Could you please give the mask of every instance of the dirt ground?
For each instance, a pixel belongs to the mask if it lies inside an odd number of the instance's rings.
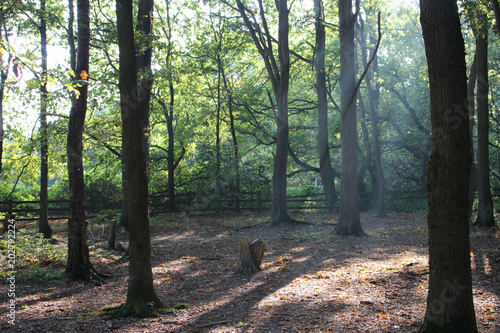
[[[125,302],[127,289],[128,263],[121,258],[122,252],[105,250],[108,234],[107,225],[93,225],[90,237],[92,260],[97,271],[111,275],[102,286],[81,282],[56,281],[49,283],[16,286],[16,326],[12,326],[5,320],[8,305],[7,286],[0,286],[0,332],[298,332],[416,332],[424,317],[428,278],[427,227],[425,214],[394,213],[384,220],[368,214],[362,215],[362,226],[369,236],[364,238],[338,237],[332,233],[338,216],[334,214],[305,214],[293,216],[297,219],[311,221],[313,225],[281,226],[275,227],[267,224],[267,214],[237,214],[172,214],[155,217],[152,224],[153,270],[156,290],[161,300],[168,306],[183,305],[171,313],[154,318],[106,319],[100,316],[102,307]],[[500,332],[500,230],[471,230],[471,249],[476,316],[480,332]],[[239,236],[263,239],[268,247],[262,263],[262,270],[252,276],[233,274],[239,266],[237,242]],[[65,223],[59,220],[54,227],[60,246],[66,247]],[[123,232],[118,238],[126,243],[128,237]]]

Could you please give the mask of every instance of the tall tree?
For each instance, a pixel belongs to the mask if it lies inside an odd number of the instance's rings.
[[[476,56],[477,103],[477,167],[478,200],[477,215],[475,225],[486,227],[491,227],[495,225],[492,195],[491,194],[490,178],[489,143],[489,121],[488,92],[489,88],[488,77],[488,30],[480,27],[486,25],[487,20],[485,14],[480,14],[478,21],[483,22],[476,33]]]
[[[2,166],[3,146],[4,136],[3,113],[3,103],[5,91],[5,88],[9,73],[9,68],[12,57],[10,53],[5,62],[4,58],[4,54],[3,50],[0,50],[0,175],[2,172]],[[3,34],[5,19],[5,15],[4,11],[2,7],[0,7],[0,48],[6,41],[7,37],[7,33]]]
[[[287,199],[286,195],[287,185],[287,164],[289,140],[288,101],[288,97],[290,73],[290,54],[288,37],[289,33],[289,9],[287,4],[287,0],[276,0],[275,2],[279,15],[278,22],[278,63],[275,58],[273,48],[273,38],[270,32],[266,18],[262,0],[258,0],[260,17],[262,26],[258,23],[253,12],[244,5],[241,0],[236,0],[239,12],[245,24],[251,35],[252,39],[263,59],[270,80],[273,88],[274,96],[276,100],[277,110],[275,117],[277,127],[276,144],[274,159],[272,183],[272,209],[271,218],[273,224],[289,223],[293,221],[289,215],[287,209]],[[253,21],[251,21],[248,15],[252,15]]]
[[[116,7],[118,39],[120,52],[119,59],[120,63],[119,78],[120,102],[122,115],[123,137],[123,154],[128,177],[129,191],[129,210],[130,218],[129,231],[130,235],[129,250],[130,259],[129,268],[129,281],[126,302],[116,309],[117,315],[136,315],[141,316],[149,314],[154,308],[163,306],[154,289],[151,261],[151,249],[149,209],[148,177],[145,147],[143,143],[144,129],[147,124],[148,110],[151,94],[151,85],[153,78],[150,69],[152,50],[152,35],[151,37],[153,0],[139,0],[137,31],[138,39],[135,38],[132,0],[116,0]],[[141,48],[136,50],[136,40]],[[139,61],[136,60],[139,51],[141,55]],[[141,67],[143,72],[138,72]]]
[[[358,145],[357,140],[356,107],[356,92],[354,50],[355,46],[354,41],[354,29],[358,11],[359,11],[359,3],[356,4],[356,13],[352,13],[352,0],[338,0],[339,12],[340,63],[340,79],[341,117],[341,142],[342,162],[341,179],[340,202],[340,215],[339,220],[336,226],[336,233],[345,236],[349,235],[360,236],[366,235],[361,226],[359,215],[359,204],[357,171],[358,167],[357,154]]]
[[[95,271],[90,261],[87,239],[85,214],[86,204],[83,159],[83,132],[86,113],[87,109],[89,64],[90,31],[89,16],[89,0],[77,0],[77,22],[78,26],[77,39],[77,54],[70,57],[72,64],[76,57],[76,63],[73,70],[76,75],[75,80],[78,95],[73,101],[70,112],[67,139],[67,164],[70,194],[68,228],[68,255],[66,269],[67,276],[73,280],[81,279],[89,281],[99,279],[99,275]],[[72,36],[73,1],[70,0],[69,5],[70,16],[69,32]],[[74,47],[69,47],[74,51]]]
[[[325,59],[326,52],[325,41],[326,39],[324,9],[322,0],[314,0],[315,12],[315,17],[316,39],[314,66],[316,71],[316,84],[318,103],[318,135],[317,133],[320,167],[320,174],[322,182],[326,204],[329,210],[332,210],[338,199],[335,187],[335,171],[332,166],[329,151],[328,128],[328,113],[327,90],[326,80]]]
[[[379,118],[378,114],[380,90],[379,84],[376,81],[378,73],[378,60],[375,51],[375,46],[377,41],[374,35],[370,34],[369,41],[374,45],[371,51],[370,59],[373,59],[372,67],[372,71],[367,72],[365,80],[367,89],[371,121],[371,131],[373,146],[373,154],[375,166],[376,182],[374,182],[374,192],[378,202],[378,217],[387,217],[385,206],[385,180],[382,167],[379,128]],[[362,49],[363,61],[364,66],[367,67],[367,57],[368,53],[367,40],[365,32],[364,22],[361,18],[361,33],[360,44]],[[372,85],[372,72],[375,79]],[[380,31],[380,21],[379,24],[379,39],[381,34]]]
[[[47,116],[48,94],[47,86],[48,82],[47,51],[47,32],[46,9],[46,0],[40,0],[40,23],[38,27],[40,35],[41,55],[41,69],[42,69],[40,85],[40,137],[41,143],[40,156],[41,160],[40,167],[40,193],[39,197],[40,203],[38,228],[39,226],[39,232],[43,234],[45,238],[51,238],[52,232],[48,222],[48,131]]]
[[[464,41],[462,35],[456,0],[446,0],[440,1],[420,0],[421,22],[427,58],[430,94],[432,133],[432,145],[429,166],[426,178],[428,199],[429,253],[429,286],[425,318],[419,332],[477,332],[472,293],[468,209],[468,194],[471,153],[467,104],[467,84]]]

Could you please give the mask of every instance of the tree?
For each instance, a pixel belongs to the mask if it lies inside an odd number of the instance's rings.
[[[41,55],[41,66],[42,70],[40,84],[40,134],[41,140],[40,157],[41,161],[40,166],[40,193],[39,198],[40,202],[39,219],[39,232],[44,234],[44,238],[51,238],[52,232],[48,222],[48,131],[47,116],[48,94],[47,86],[48,82],[47,59],[47,23],[45,15],[46,15],[46,0],[40,0],[40,23],[38,27],[40,35]]]
[[[379,84],[376,82],[372,85],[371,73],[367,71],[366,78],[367,93],[368,97],[371,121],[371,130],[373,145],[373,151],[375,167],[376,181],[374,184],[374,191],[375,195],[378,200],[378,217],[387,217],[385,206],[385,181],[382,166],[380,141],[379,136],[379,118],[378,114],[380,90]],[[368,49],[366,41],[366,36],[364,26],[364,21],[360,20],[362,28],[360,32],[361,34],[360,43],[362,50],[363,63],[366,68],[367,65],[367,57]],[[371,57],[373,60],[373,72],[374,76],[378,75],[378,62],[376,54],[375,45],[371,52]],[[377,41],[374,35],[370,35],[370,41],[374,46]],[[381,34],[380,31],[380,21],[379,24],[379,39]]]
[[[477,169],[478,198],[477,217],[474,225],[485,227],[491,227],[495,225],[493,205],[490,182],[489,141],[489,120],[488,93],[489,88],[488,77],[488,29],[485,27],[487,23],[486,15],[483,12],[478,15],[478,22],[482,22],[475,28],[476,42],[476,56],[477,104]],[[476,6],[481,6],[481,4],[476,4]]]
[[[276,144],[276,148],[274,158],[272,184],[272,209],[271,218],[273,224],[289,223],[293,221],[289,215],[287,209],[287,199],[286,195],[287,185],[287,164],[289,141],[288,104],[288,100],[290,64],[290,53],[288,41],[289,25],[289,9],[286,0],[276,0],[276,6],[279,14],[278,23],[278,52],[279,58],[277,63],[273,50],[273,39],[270,33],[265,15],[264,8],[261,0],[258,1],[262,27],[257,23],[254,13],[243,4],[241,0],[237,0],[238,10],[245,24],[251,35],[252,39],[263,59],[270,80],[273,88],[274,96],[276,100],[277,108],[275,115],[275,119],[277,127]],[[253,18],[253,22],[248,18],[249,13]]]
[[[329,210],[332,210],[338,199],[336,193],[334,180],[335,176],[335,171],[332,166],[329,151],[328,128],[328,109],[327,94],[325,60],[326,49],[325,44],[325,29],[323,0],[315,0],[316,45],[314,66],[316,71],[316,84],[318,103],[318,144],[320,167],[320,174],[323,186],[326,204]]]
[[[345,236],[351,235],[358,236],[366,235],[361,226],[359,215],[359,204],[357,170],[357,148],[356,99],[356,90],[354,56],[354,28],[359,7],[359,3],[357,3],[357,11],[354,15],[352,12],[352,0],[338,0],[339,10],[340,65],[340,80],[341,114],[342,123],[341,126],[341,140],[342,162],[341,179],[340,202],[340,215],[339,220],[336,226],[336,233]]]
[[[429,286],[425,318],[419,332],[477,332],[472,293],[472,284],[470,262],[469,226],[468,215],[468,194],[471,153],[467,104],[467,84],[464,41],[462,35],[456,0],[437,1],[421,0],[421,22],[427,58],[431,107],[432,143],[429,167],[426,178],[428,199],[429,253]]]
[[[85,216],[86,202],[84,176],[83,153],[83,132],[86,113],[87,109],[89,64],[90,33],[89,16],[89,0],[77,0],[77,22],[78,26],[76,63],[73,71],[76,75],[75,79],[78,96],[73,101],[70,112],[67,139],[67,164],[70,194],[68,228],[68,256],[66,268],[66,275],[73,280],[98,280],[99,276],[95,271],[90,261],[86,230],[87,226]],[[70,0],[69,9],[70,13],[69,32],[72,36],[73,2]],[[72,54],[71,59],[76,59]]]
[[[118,39],[120,51],[119,85],[123,132],[123,153],[128,179],[130,200],[129,205],[130,222],[129,227],[130,238],[129,247],[129,280],[127,296],[125,303],[115,310],[117,315],[132,315],[141,316],[148,315],[154,308],[163,306],[154,289],[151,261],[151,249],[149,209],[148,177],[146,155],[143,144],[144,128],[147,124],[148,110],[151,94],[151,85],[153,78],[150,69],[152,51],[151,38],[153,0],[140,0],[138,10],[137,36],[134,31],[133,20],[133,0],[116,0],[116,7]],[[135,62],[137,54],[141,54],[140,61]],[[140,48],[136,50],[136,42]],[[143,72],[138,72],[141,67]]]

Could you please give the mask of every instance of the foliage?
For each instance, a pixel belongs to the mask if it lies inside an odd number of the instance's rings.
[[[268,94],[272,89],[263,63],[232,2],[175,0],[156,3],[153,48],[153,95],[150,118],[150,194],[167,194],[168,179],[167,152],[169,147],[166,108],[173,97],[174,158],[178,163],[175,173],[175,192],[182,195],[190,193],[213,200],[221,196],[260,192],[270,197],[276,125],[273,106]],[[361,15],[366,36],[376,36],[377,28],[376,14],[381,11],[383,36],[377,58],[379,72],[371,74],[379,88],[379,134],[383,167],[388,193],[400,191],[424,191],[430,142],[429,101],[427,71],[417,7],[414,2],[395,3],[382,0],[361,3]],[[9,39],[2,40],[1,52],[14,56],[23,76],[9,76],[3,102],[4,134],[2,182],[0,199],[36,200],[38,196],[40,140],[38,125],[40,70],[38,31],[33,23],[39,14],[36,1],[18,2],[4,14]],[[91,2],[91,66],[89,72],[89,102],[84,134],[84,158],[86,190],[89,209],[98,209],[94,202],[108,202],[115,206],[121,198],[121,122],[118,92],[118,52],[114,5],[108,1]],[[290,149],[301,163],[291,160],[287,171],[290,196],[322,191],[318,173],[304,169],[318,167],[316,86],[312,64],[315,40],[314,9],[307,1],[292,2],[290,14],[290,48],[292,52],[289,101]],[[56,1],[49,4],[47,12],[49,39],[49,88],[49,199],[67,199],[69,194],[66,167],[66,133],[70,99],[74,94],[68,62],[67,3]],[[330,156],[334,170],[340,171],[339,63],[338,12],[336,2],[325,2],[326,46],[326,68],[328,91]],[[358,123],[358,170],[367,169],[359,175],[365,210],[373,207],[375,179],[371,137],[369,133],[371,120],[367,112]],[[491,120],[490,149],[493,188],[500,187],[498,109],[494,102],[498,97],[499,69],[497,65],[498,43],[490,43]],[[485,2],[461,1],[467,50],[474,50],[471,29],[476,26],[477,12],[485,13],[489,29],[492,15]],[[392,209],[426,209],[418,199],[393,203]],[[263,4],[270,23],[276,13],[274,1],[264,0]],[[362,83],[359,98],[368,108],[367,87]],[[364,69],[360,50],[358,50],[358,77]],[[472,62],[473,51],[468,51],[468,62]],[[278,36],[275,27],[271,25],[271,34]],[[335,182],[339,189],[340,180],[337,175]],[[491,40],[498,38],[490,32]],[[373,39],[367,47],[373,47]]]
[[[7,249],[11,249],[15,250],[16,258],[15,268],[17,269],[16,280],[20,283],[53,283],[53,281],[61,280],[63,276],[60,269],[65,265],[67,253],[65,248],[55,245],[51,241],[44,238],[42,234],[29,232],[24,229],[21,229],[16,232],[15,242],[9,248],[6,236],[0,236],[0,257],[3,264],[0,267],[0,275],[3,277],[1,283],[5,283],[8,274],[11,270],[6,267],[7,260],[4,260],[7,255]]]

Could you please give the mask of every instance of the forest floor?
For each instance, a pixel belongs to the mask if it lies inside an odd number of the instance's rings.
[[[92,261],[97,271],[111,275],[102,286],[84,282],[67,282],[62,278],[65,262],[53,254],[57,249],[49,250],[50,259],[38,260],[19,269],[15,288],[16,300],[15,327],[7,322],[9,299],[5,283],[0,288],[0,332],[299,332],[416,332],[424,317],[429,273],[428,264],[426,214],[393,213],[387,218],[377,218],[370,214],[362,214],[362,225],[369,237],[357,238],[336,236],[333,232],[338,214],[308,214],[294,215],[298,220],[311,221],[313,225],[269,226],[267,214],[242,213],[238,214],[170,214],[152,218],[152,262],[156,292],[167,306],[177,306],[177,311],[154,318],[105,319],[102,315],[102,307],[124,303],[127,294],[128,262],[122,258],[123,252],[107,250],[108,224],[91,223],[89,239]],[[471,230],[471,246],[474,301],[479,332],[500,332],[500,230]],[[253,275],[234,274],[239,265],[237,241],[240,235],[251,239],[262,238],[268,246],[260,271]],[[61,252],[66,251],[66,221],[54,221],[52,225]],[[29,277],[23,273],[36,265],[39,269]],[[35,223],[18,226],[35,230]],[[119,233],[119,239],[126,243],[127,234]],[[28,258],[18,258],[19,265]],[[0,265],[6,265],[3,257]]]

